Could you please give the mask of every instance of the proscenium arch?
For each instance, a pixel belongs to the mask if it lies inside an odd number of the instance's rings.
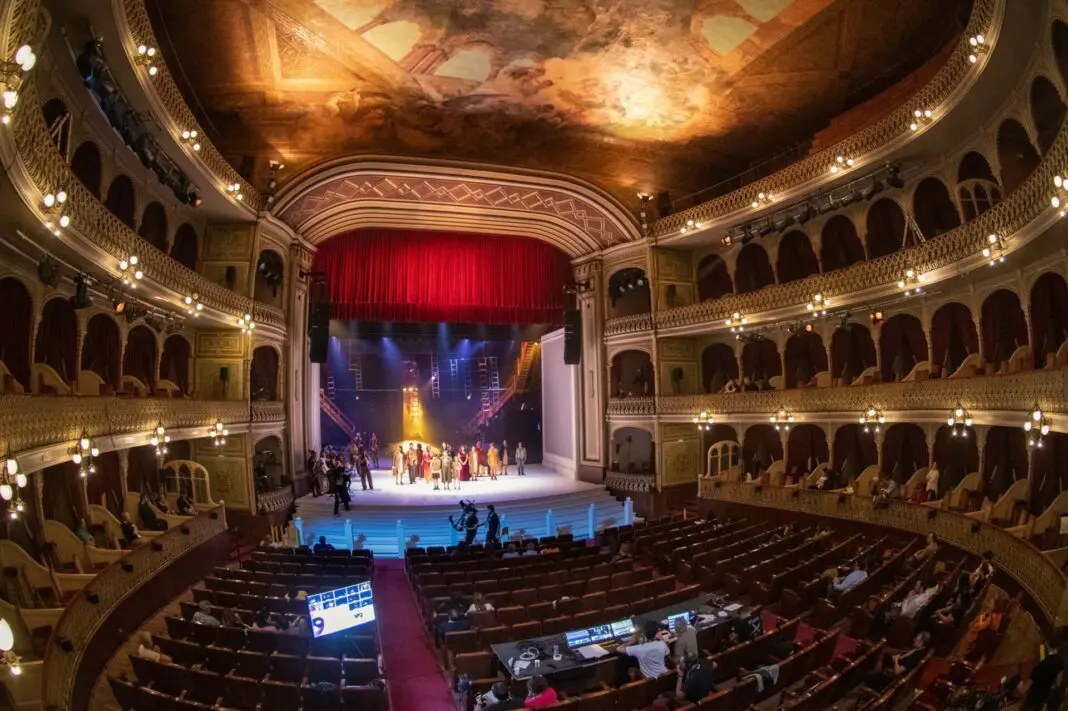
[[[274,213],[314,244],[340,233],[366,227],[386,227],[408,229],[450,229],[469,232],[526,236],[549,242],[573,258],[587,255],[611,246],[639,239],[638,227],[625,208],[607,194],[578,179],[553,173],[509,170],[473,163],[435,162],[412,163],[398,158],[374,156],[336,159],[309,167],[283,189]]]

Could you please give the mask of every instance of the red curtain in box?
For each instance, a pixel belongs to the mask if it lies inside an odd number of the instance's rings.
[[[383,229],[362,230],[334,237],[319,247],[314,268],[328,276],[333,319],[350,320],[418,322],[460,322],[560,324],[565,306],[563,287],[573,278],[568,256],[554,247],[538,240],[511,236]]]

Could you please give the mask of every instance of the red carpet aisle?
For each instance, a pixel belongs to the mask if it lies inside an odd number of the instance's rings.
[[[374,598],[381,642],[381,649],[388,682],[391,707],[391,711],[455,711],[456,706],[446,678],[432,643],[422,624],[421,616],[404,569],[404,560],[388,560],[376,559],[375,564]]]

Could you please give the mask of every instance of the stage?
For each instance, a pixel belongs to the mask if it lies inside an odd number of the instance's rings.
[[[362,491],[357,477],[350,487],[350,512],[341,507],[339,516],[333,516],[333,497],[306,495],[297,501],[299,522],[305,541],[314,541],[322,534],[336,547],[351,548],[350,532],[357,546],[373,550],[378,557],[399,557],[403,550],[401,541],[421,546],[451,545],[459,536],[448,524],[448,515],[458,515],[460,498],[474,500],[481,520],[485,520],[486,504],[494,504],[512,538],[548,535],[557,531],[571,533],[577,538],[587,538],[592,516],[593,530],[623,523],[623,506],[601,486],[575,481],[538,465],[527,466],[525,476],[512,475],[461,483],[461,489],[434,491],[432,484],[417,480],[416,484],[395,485],[390,469],[378,469],[373,474],[375,491]]]

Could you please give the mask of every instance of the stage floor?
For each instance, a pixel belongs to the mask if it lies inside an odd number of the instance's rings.
[[[375,490],[362,491],[358,479],[352,481],[350,511],[340,508],[338,517],[333,515],[333,497],[329,495],[313,496],[309,494],[296,501],[305,542],[316,540],[322,534],[336,547],[363,546],[384,557],[398,557],[403,550],[401,540],[408,544],[415,535],[417,546],[448,545],[456,543],[457,535],[448,524],[448,515],[459,515],[459,499],[474,500],[484,521],[486,504],[494,504],[512,538],[569,532],[580,538],[588,537],[591,520],[595,529],[622,523],[623,507],[603,486],[576,481],[532,464],[523,478],[516,475],[461,483],[461,489],[433,491],[433,485],[424,481],[396,486],[390,470],[377,470],[373,473]]]

